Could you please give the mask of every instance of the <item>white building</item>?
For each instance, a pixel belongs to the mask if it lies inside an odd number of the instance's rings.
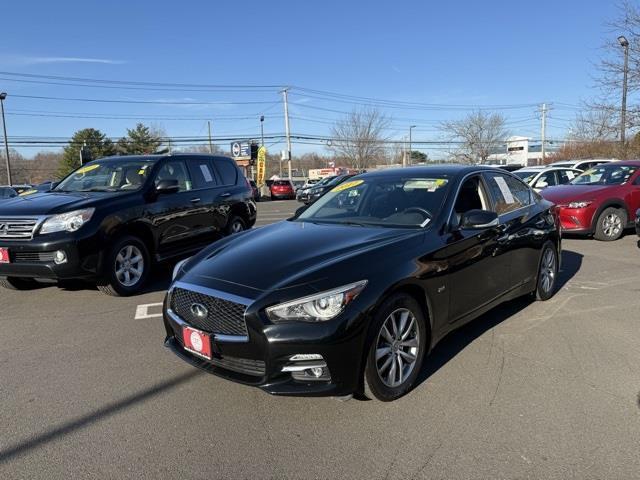
[[[505,146],[488,157],[488,163],[492,164],[507,165],[513,165],[530,166],[542,164],[542,149],[540,143],[532,144],[531,139],[527,137],[517,136],[512,136],[507,139]],[[545,149],[545,157],[556,150],[556,146],[546,142]]]

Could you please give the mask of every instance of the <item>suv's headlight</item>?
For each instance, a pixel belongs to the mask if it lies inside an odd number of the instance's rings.
[[[77,230],[90,220],[95,210],[94,207],[51,216],[43,224],[40,230],[40,234],[44,234],[63,231],[73,232]]]
[[[345,307],[357,297],[367,284],[367,280],[363,280],[328,291],[273,306],[266,309],[266,313],[272,322],[294,320],[312,322],[329,320],[333,318],[343,311]]]
[[[566,206],[571,209],[575,209],[584,208],[588,206],[593,202],[590,201],[573,201],[575,202],[571,202]]]

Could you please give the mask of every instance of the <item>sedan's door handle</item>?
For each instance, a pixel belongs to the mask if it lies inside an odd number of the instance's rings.
[[[201,201],[201,199],[199,198],[193,198],[189,201],[191,201],[191,203],[197,203]]]
[[[230,192],[227,192],[223,193],[219,196],[225,198],[230,196],[231,194]]]

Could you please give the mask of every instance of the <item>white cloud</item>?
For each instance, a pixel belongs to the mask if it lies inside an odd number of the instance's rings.
[[[85,63],[98,64],[117,65],[127,63],[123,60],[99,58],[83,57],[59,56],[35,56],[13,55],[8,56],[2,56],[3,63],[19,65],[57,64],[68,63]]]

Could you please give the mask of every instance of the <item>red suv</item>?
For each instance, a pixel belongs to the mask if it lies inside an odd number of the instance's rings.
[[[272,199],[295,199],[295,191],[292,183],[288,180],[274,180],[270,187],[270,193]]]
[[[634,213],[640,206],[640,161],[617,161],[596,166],[584,172],[566,185],[546,188],[540,194],[557,205],[562,227],[565,232],[593,235],[597,240],[610,241],[620,238],[624,229],[633,225]]]

